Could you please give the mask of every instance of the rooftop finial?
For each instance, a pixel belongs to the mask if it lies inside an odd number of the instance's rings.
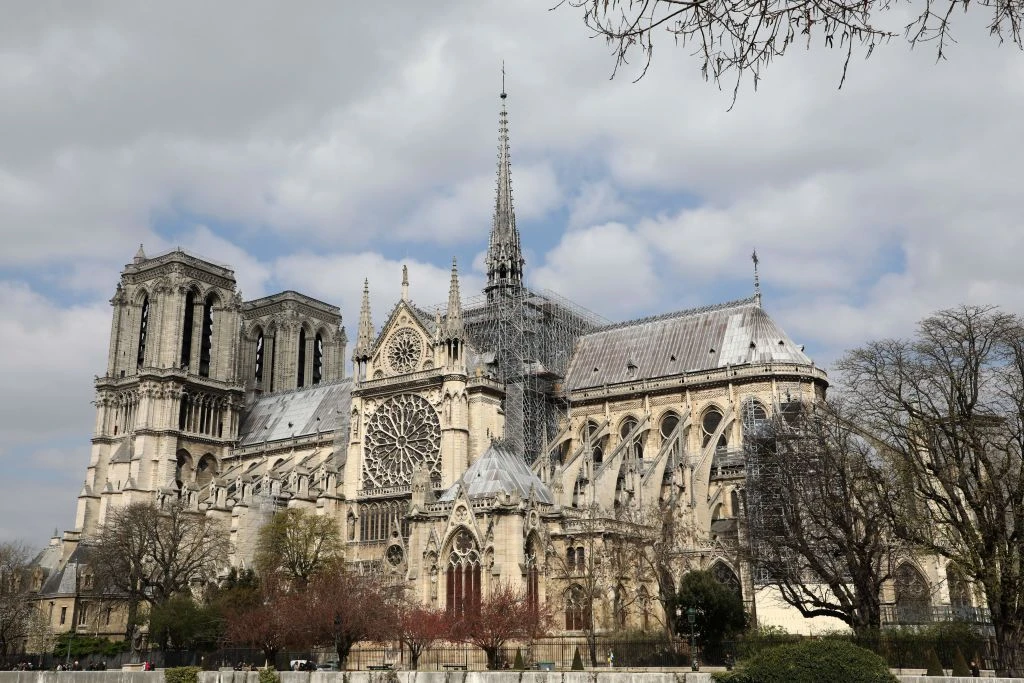
[[[133,262],[137,264],[142,262],[146,260],[147,258],[144,251],[142,242],[140,244],[139,249],[134,257]]]
[[[408,278],[408,270],[407,265],[403,265],[402,270],[401,297],[403,301],[408,301],[408,289],[409,285]]]
[[[500,96],[503,100],[507,98],[507,94],[505,90],[505,71],[504,60],[502,60],[502,87],[501,91]]]
[[[754,289],[755,303],[759,308],[761,305],[761,294],[759,276],[758,267],[759,261],[757,253],[755,248],[751,256],[753,264],[754,278]]]
[[[446,313],[446,323],[445,328],[446,336],[450,339],[461,339],[464,332],[464,326],[462,318],[459,284],[456,259],[453,258],[452,263],[450,284],[448,306]]]

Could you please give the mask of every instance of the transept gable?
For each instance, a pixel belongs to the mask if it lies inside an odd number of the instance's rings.
[[[433,350],[436,325],[425,312],[406,300],[400,300],[392,310],[373,343],[369,354],[374,372],[374,378],[400,375],[433,368],[434,364]]]

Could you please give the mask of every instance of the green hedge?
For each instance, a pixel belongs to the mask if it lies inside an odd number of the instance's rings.
[[[715,680],[733,683],[819,683],[823,681],[841,681],[845,683],[894,683],[898,680],[891,674],[885,660],[870,651],[839,639],[822,639],[765,648],[741,663],[735,672],[714,674]]]
[[[281,679],[277,671],[273,667],[268,667],[259,670],[259,683],[280,683]]]
[[[198,675],[201,669],[194,666],[187,666],[183,667],[176,667],[165,669],[165,683],[198,683]]]

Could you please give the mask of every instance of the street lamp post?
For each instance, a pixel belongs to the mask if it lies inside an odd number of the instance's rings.
[[[699,663],[697,657],[695,623],[696,623],[697,611],[692,605],[687,610],[687,616],[690,624],[691,636],[690,641],[691,663],[691,669],[694,671],[699,671]]]

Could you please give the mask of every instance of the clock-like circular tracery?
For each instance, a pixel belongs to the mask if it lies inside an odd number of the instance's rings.
[[[440,425],[437,413],[427,400],[415,394],[403,394],[391,398],[382,403],[372,415],[367,425],[364,461],[364,488],[377,488],[406,485],[410,483],[412,473],[417,467],[424,466],[433,474],[440,475]]]

